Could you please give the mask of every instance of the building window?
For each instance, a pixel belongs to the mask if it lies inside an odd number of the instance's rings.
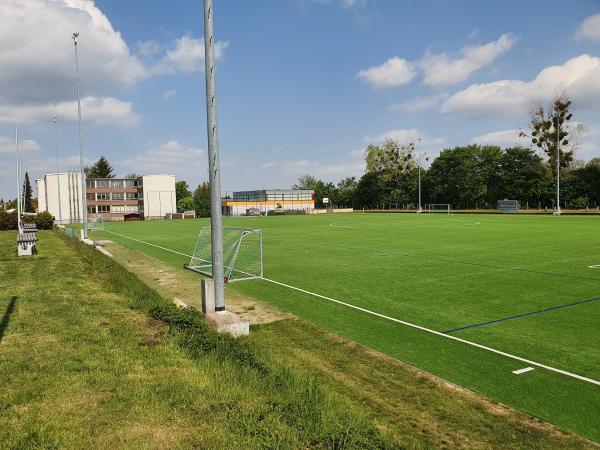
[[[98,200],[107,201],[105,200],[110,200],[110,193],[97,193],[96,195],[96,199]]]
[[[124,200],[124,193],[118,192],[113,192],[112,195],[112,200]]]
[[[126,205],[125,208],[125,212],[138,212],[138,206],[136,205]]]
[[[110,213],[110,206],[108,205],[100,205],[98,206],[97,207],[97,212],[100,213]]]
[[[96,200],[95,195],[94,193],[88,193],[86,194],[87,200],[92,200],[92,201]]]
[[[103,179],[94,180],[96,181],[96,187],[99,188],[109,188],[110,186],[110,180]]]
[[[87,188],[94,188],[95,186],[95,180],[91,179],[93,180],[86,180],[86,184]]]
[[[94,206],[88,206],[88,213],[91,214],[95,214],[96,212],[96,207]]]
[[[121,205],[113,205],[111,208],[111,212],[114,213],[124,213],[125,211],[125,206]]]
[[[137,200],[138,198],[138,194],[136,193],[126,193],[126,199],[129,200]]]
[[[129,180],[123,180],[124,187],[127,188],[131,188],[135,186],[134,184],[134,180],[127,179]]]

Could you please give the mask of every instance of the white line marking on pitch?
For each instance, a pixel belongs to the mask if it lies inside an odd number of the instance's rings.
[[[294,290],[326,300],[356,310],[381,318],[413,328],[468,345],[500,355],[512,359],[569,377],[600,386],[600,381],[550,366],[533,361],[505,352],[454,336],[437,331],[421,326],[385,315],[357,306],[312,292],[280,282],[266,278],[262,278],[262,280]],[[114,232],[105,230],[110,233],[170,252],[191,258],[192,256],[147,242]]]
[[[595,269],[600,269],[600,265],[591,265],[587,267]]]
[[[535,370],[533,367],[527,367],[525,368],[516,370],[512,372],[513,374],[518,375],[529,372]]]

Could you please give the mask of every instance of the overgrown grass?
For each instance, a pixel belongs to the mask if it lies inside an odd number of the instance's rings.
[[[288,369],[271,360],[246,340],[217,334],[208,328],[197,311],[177,309],[119,264],[90,248],[57,233],[41,232],[39,245],[40,253],[32,259],[19,259],[11,254],[14,250],[13,233],[0,233],[2,311],[7,311],[12,298],[16,297],[16,303],[0,344],[0,371],[3,381],[0,397],[0,440],[2,448],[382,448],[393,448],[397,446],[359,412],[348,412],[335,403],[329,391],[313,376]]]

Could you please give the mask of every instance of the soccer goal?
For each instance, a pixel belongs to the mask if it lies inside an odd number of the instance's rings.
[[[437,213],[446,214],[450,214],[452,213],[452,209],[451,204],[428,204],[428,213],[431,214]]]
[[[105,229],[104,226],[104,217],[102,216],[98,216],[93,219],[93,220],[89,225],[89,230],[92,231],[102,231]]]
[[[262,240],[262,230],[232,227],[223,227],[223,244],[225,281],[229,282],[260,278],[263,276]],[[191,260],[185,267],[189,269],[208,276],[212,276],[211,226],[206,226],[201,228]]]
[[[513,200],[506,199],[502,200],[498,200],[497,203],[497,209],[502,212],[507,213],[514,213],[518,212],[520,208],[520,204],[518,200]]]

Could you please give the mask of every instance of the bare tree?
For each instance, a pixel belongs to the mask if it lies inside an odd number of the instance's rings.
[[[550,107],[546,109],[543,105],[536,105],[530,113],[529,132],[521,130],[518,136],[530,138],[532,144],[543,151],[548,158],[549,165],[554,173],[556,172],[557,145],[558,147],[560,169],[568,168],[573,162],[575,153],[586,130],[585,125],[573,121],[573,114],[571,110],[572,102],[565,92],[555,96]]]

